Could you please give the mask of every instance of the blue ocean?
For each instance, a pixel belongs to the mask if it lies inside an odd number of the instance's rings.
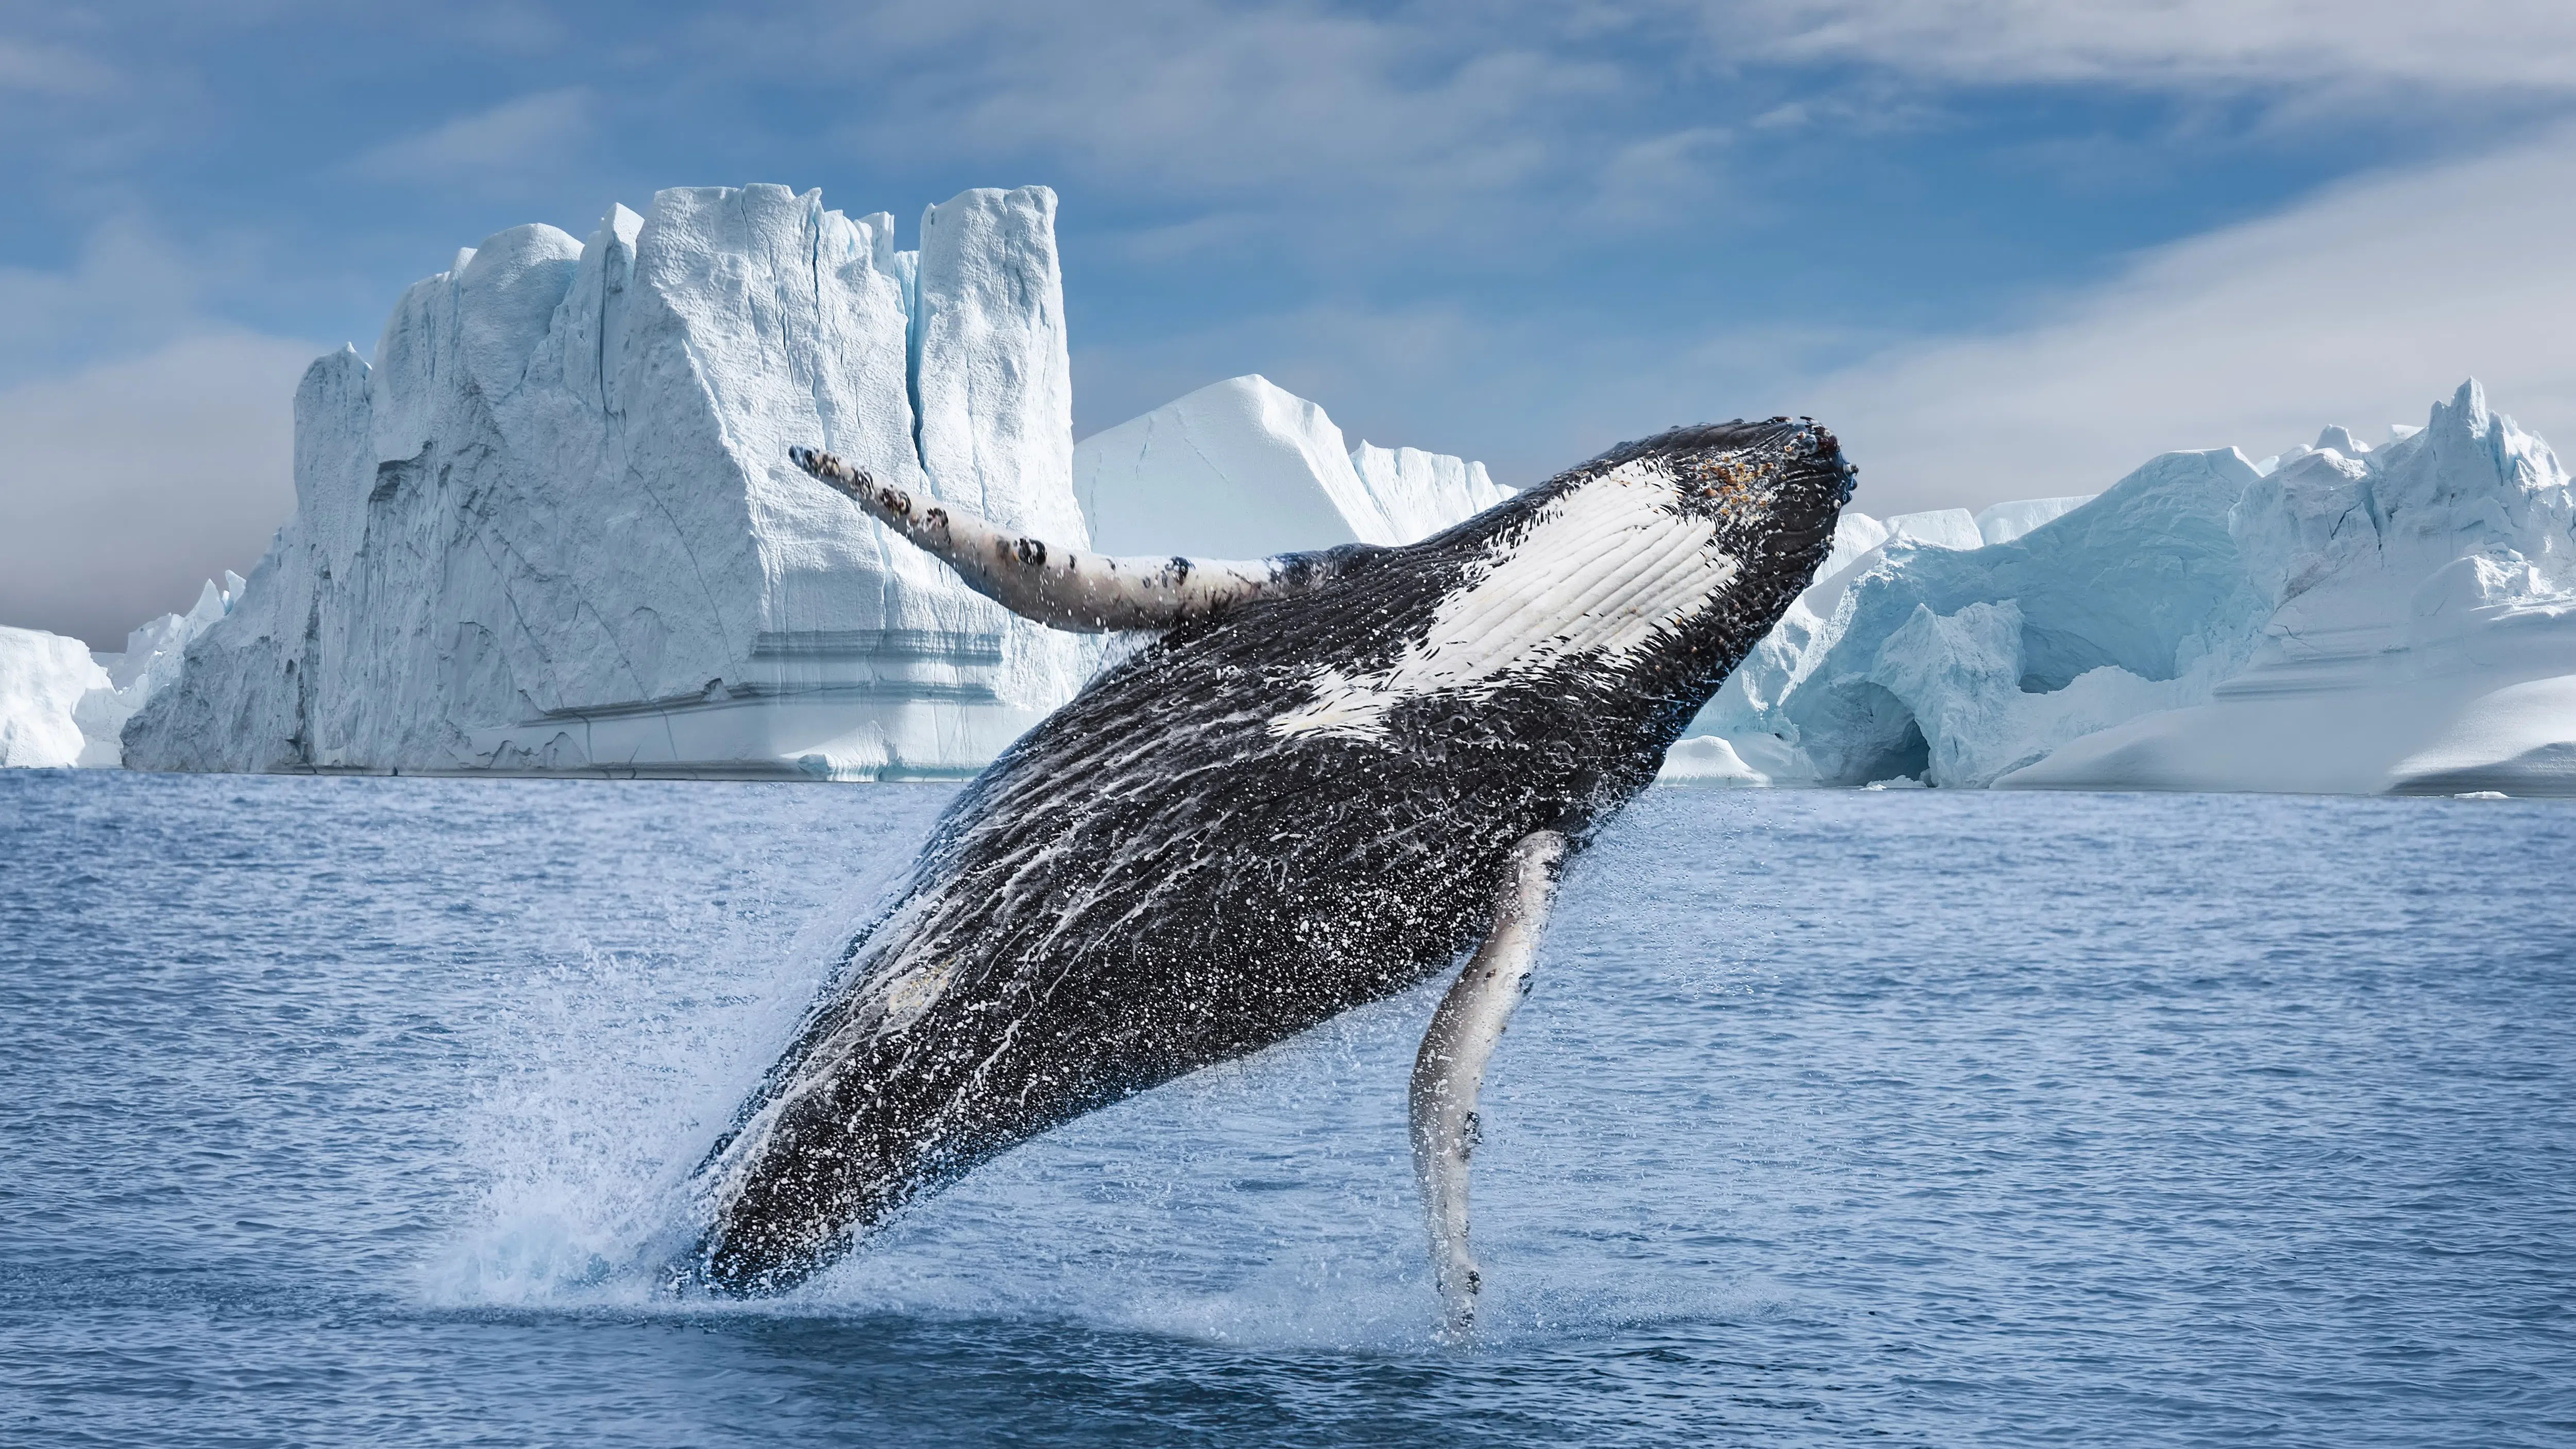
[[[31,1445],[997,1444],[2576,1445],[2576,815],[2559,802],[1937,792],[1652,792],[1578,865],[1488,1089],[1475,1211],[1488,1288],[1480,1341],[1442,1345],[1407,1159],[1404,1080],[1435,986],[1085,1119],[971,1175],[795,1297],[738,1305],[665,1297],[656,1284],[680,1226],[680,1184],[787,1034],[847,931],[871,914],[952,792],[944,787],[200,777],[9,771],[0,788],[0,1440]]]

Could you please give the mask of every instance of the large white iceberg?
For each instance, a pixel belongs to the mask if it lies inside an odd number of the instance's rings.
[[[1201,557],[1248,558],[1355,542],[1388,545],[1413,542],[1510,496],[1490,480],[1482,464],[1407,448],[1391,450],[1366,443],[1353,450],[1322,409],[1255,374],[1210,385],[1085,440],[1074,451],[1074,487],[1099,549],[1112,554],[1178,553]]]
[[[37,630],[0,626],[0,767],[62,768],[79,763],[86,741],[74,713],[85,694],[108,687],[108,673],[82,641]]]
[[[2493,413],[2474,381],[2377,451],[2336,427],[2310,447],[2254,465],[2233,449],[2163,454],[2081,507],[2057,499],[1987,510],[1978,548],[1893,537],[1867,518],[1849,518],[1821,575],[1703,713],[1695,728],[1724,739],[1749,773],[1776,783],[1857,784],[1905,777],[1943,786],[2576,793],[2576,497],[2547,446]]]
[[[897,484],[1053,538],[1085,539],[1069,486],[1072,414],[1052,192],[972,190],[924,214],[919,252],[895,250],[890,216],[851,218],[780,186],[665,190],[645,216],[614,207],[586,242],[541,224],[504,231],[405,293],[369,362],[347,350],[316,362],[295,397],[297,509],[232,611],[190,645],[176,686],[157,690],[125,730],[126,762],[142,768],[508,771],[877,777],[968,772],[1073,690],[1094,662],[1092,644],[1017,621],[788,464],[790,443],[820,443]]]

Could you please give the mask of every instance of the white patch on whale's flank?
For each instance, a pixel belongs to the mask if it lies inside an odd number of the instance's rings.
[[[1327,667],[1312,675],[1313,701],[1268,723],[1277,736],[1318,733],[1366,737],[1382,735],[1385,713],[1406,699],[1453,689],[1483,693],[1511,674],[1586,655],[1608,664],[1626,659],[1660,633],[1705,611],[1741,565],[1717,546],[1714,520],[1682,511],[1668,470],[1646,459],[1612,470],[1553,501],[1516,543],[1500,540],[1467,571],[1467,586],[1441,601],[1429,629],[1388,666],[1350,678]]]
[[[885,994],[886,1017],[881,1030],[888,1033],[904,1030],[918,1020],[943,993],[955,971],[954,959],[915,963],[902,971],[888,983]]]

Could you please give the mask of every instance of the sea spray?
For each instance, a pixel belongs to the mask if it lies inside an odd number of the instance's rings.
[[[690,1230],[686,1180],[834,968],[842,945],[879,911],[946,792],[892,792],[900,823],[886,833],[834,839],[809,819],[790,822],[711,896],[669,892],[654,900],[653,944],[608,950],[582,940],[532,948],[525,976],[504,986],[484,1028],[484,1073],[460,1138],[483,1188],[453,1240],[424,1266],[424,1291],[434,1301],[458,1305],[641,1304],[654,1298],[661,1264],[684,1245]]]

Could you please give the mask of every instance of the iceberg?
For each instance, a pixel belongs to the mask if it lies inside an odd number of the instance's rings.
[[[82,641],[38,630],[0,626],[0,768],[62,768],[77,765],[87,743],[74,713],[84,696],[108,686],[108,674]]]
[[[224,614],[245,585],[240,576],[227,571],[222,586],[208,580],[196,605],[186,614],[165,614],[130,632],[122,653],[94,651],[77,641],[33,630],[0,627],[0,738],[0,767],[116,767],[122,765],[121,728],[155,692],[177,678],[186,645]]]
[[[221,585],[207,580],[196,603],[187,614],[164,614],[129,632],[123,653],[92,653],[108,674],[105,684],[83,695],[73,713],[85,743],[77,763],[84,767],[117,767],[123,765],[122,732],[125,725],[155,693],[174,682],[182,669],[187,646],[227,613],[246,585],[242,577],[227,570]]]
[[[504,230],[404,294],[369,360],[348,349],[315,362],[295,395],[295,511],[231,609],[185,646],[184,665],[123,726],[126,762],[150,769],[434,771],[884,778],[967,774],[1080,685],[1099,645],[1019,621],[791,467],[790,443],[818,443],[904,487],[1050,537],[1087,539],[1070,487],[1071,392],[1052,191],[971,190],[924,213],[918,251],[896,251],[892,217],[825,210],[819,193],[753,186],[661,191],[645,215],[615,206],[585,241],[543,224]]]
[[[2249,485],[2231,518],[2243,568],[2265,616],[2249,639],[2246,662],[2197,698],[2099,730],[1995,782],[2006,787],[2253,789],[2348,793],[2576,795],[2576,504],[2567,475],[2545,443],[2491,410],[2474,380],[2432,411],[2427,425],[2372,451],[2353,450],[2350,436],[2335,428]]]
[[[664,190],[645,214],[614,206],[585,241],[542,224],[504,230],[403,294],[368,360],[349,348],[314,362],[295,394],[295,511],[251,576],[137,632],[109,685],[79,705],[88,762],[150,769],[376,771],[881,779],[967,776],[1079,687],[1115,646],[1019,620],[792,467],[789,444],[819,445],[908,490],[1077,547],[1249,557],[1340,542],[1404,543],[1503,499],[1480,465],[1409,449],[1349,448],[1322,409],[1253,376],[1219,383],[1075,446],[1053,192],[971,190],[924,212],[918,251],[897,251],[889,214],[853,218],[780,186]]]
[[[2494,411],[2471,380],[2420,429],[2400,427],[2376,450],[2332,426],[2313,445],[2253,464],[2234,448],[2162,454],[2096,497],[1997,505],[1974,520],[1983,545],[1961,549],[1944,530],[1915,526],[1912,534],[1849,515],[1819,576],[1694,723],[1771,783],[1853,785],[1902,778],[1945,787],[2226,789],[2351,793],[2576,793],[2576,497],[2550,449]]]
[[[1408,448],[1391,450],[1363,442],[1353,450],[1323,409],[1254,374],[1215,383],[1083,441],[1073,452],[1074,491],[1090,524],[1095,547],[1112,554],[1176,553],[1215,558],[1250,558],[1357,542],[1384,546],[1413,542],[1508,498],[1480,464]]]
[[[1762,786],[1772,782],[1746,764],[1724,737],[1700,736],[1683,739],[1671,747],[1657,776],[1658,783],[1699,786]]]

